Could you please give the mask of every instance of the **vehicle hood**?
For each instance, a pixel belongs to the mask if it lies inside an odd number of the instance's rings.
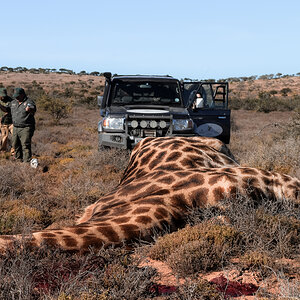
[[[108,108],[106,114],[121,114],[125,115],[128,114],[132,114],[137,115],[135,114],[150,115],[150,114],[157,115],[180,114],[184,114],[184,115],[188,114],[188,112],[186,108],[182,107],[154,106],[137,105],[135,106],[112,106]]]

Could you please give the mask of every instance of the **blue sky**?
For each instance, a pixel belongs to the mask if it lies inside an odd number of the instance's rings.
[[[222,0],[207,1],[199,0],[155,0],[149,1],[123,0],[86,0],[82,1],[72,0],[48,0],[6,1],[2,0],[0,24],[1,32],[0,66],[17,67],[67,68],[76,72],[109,71],[120,74],[166,74],[181,78],[202,79],[236,77],[277,73],[292,74],[300,72],[300,0],[259,0]]]

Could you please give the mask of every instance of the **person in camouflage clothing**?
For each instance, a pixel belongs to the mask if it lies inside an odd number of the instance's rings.
[[[6,152],[8,148],[8,138],[10,133],[12,133],[12,128],[13,130],[11,111],[10,113],[9,105],[12,100],[12,98],[7,95],[7,90],[4,88],[0,88],[0,105],[6,108],[5,109],[5,110],[0,109],[0,113],[1,123],[0,128],[1,132],[0,151]]]
[[[16,88],[13,96],[14,100],[11,101],[9,107],[11,111],[12,119],[13,123],[12,146],[14,149],[15,155],[14,153],[15,159],[20,160],[24,162],[30,162],[32,157],[31,146],[31,140],[34,133],[35,127],[35,120],[34,115],[36,111],[36,106],[33,100],[29,99],[26,94],[23,88]],[[3,105],[2,108],[3,111]]]

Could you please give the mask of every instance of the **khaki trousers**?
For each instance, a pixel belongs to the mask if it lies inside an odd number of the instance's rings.
[[[14,156],[16,159],[23,160],[23,162],[30,162],[32,154],[31,149],[31,140],[34,133],[34,128],[30,127],[26,127],[22,128],[18,127],[14,127],[13,129],[12,142],[12,148],[13,146],[15,152]]]

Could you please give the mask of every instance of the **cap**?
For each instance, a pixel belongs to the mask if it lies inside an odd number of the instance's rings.
[[[15,93],[14,91],[13,97],[15,98],[21,95],[25,95],[25,92],[23,88],[15,88]]]
[[[4,88],[0,88],[0,96],[2,97],[6,97],[7,95],[7,90]]]

